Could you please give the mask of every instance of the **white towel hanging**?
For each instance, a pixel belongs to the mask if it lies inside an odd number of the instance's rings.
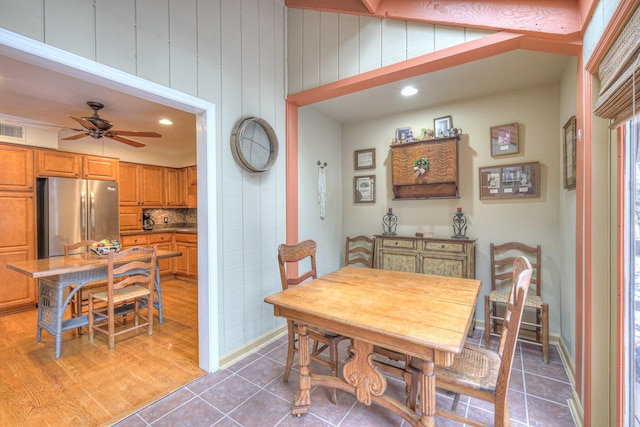
[[[321,166],[318,173],[318,202],[320,205],[320,218],[324,220],[326,213],[326,180],[325,167]]]

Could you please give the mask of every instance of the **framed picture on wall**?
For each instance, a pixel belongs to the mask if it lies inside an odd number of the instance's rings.
[[[370,149],[356,150],[354,153],[354,170],[376,169],[375,147]]]
[[[510,124],[495,126],[490,128],[491,146],[491,154],[493,157],[511,154],[516,154],[519,152],[518,131],[518,123],[512,123]]]
[[[576,189],[576,117],[572,116],[564,126],[563,160],[563,166],[564,188],[567,189]]]
[[[434,119],[434,135],[436,138],[440,138],[444,137],[449,136],[449,129],[453,128],[452,119],[451,115],[438,118]]]
[[[375,175],[369,175],[365,176],[358,176],[354,177],[354,203],[358,204],[361,203],[375,203]]]
[[[539,179],[540,171],[539,161],[530,163],[524,163],[491,167],[483,167],[479,168],[480,192],[480,199],[531,198],[540,197]]]

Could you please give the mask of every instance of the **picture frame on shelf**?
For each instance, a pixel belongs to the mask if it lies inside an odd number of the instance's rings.
[[[354,169],[357,170],[375,169],[376,167],[375,148],[366,149],[358,150],[354,151]]]
[[[572,116],[563,127],[564,130],[563,135],[563,175],[564,189],[572,190],[576,188],[576,117]]]
[[[495,126],[490,128],[491,152],[491,156],[494,157],[519,153],[518,123],[504,124],[506,125]]]
[[[434,138],[440,138],[444,137],[449,136],[448,132],[453,126],[452,120],[452,116],[445,116],[434,119]]]
[[[364,176],[355,176],[353,184],[354,186],[354,203],[356,204],[375,203],[375,175],[368,175]]]
[[[530,162],[490,167],[483,167],[479,168],[480,196],[480,200],[491,199],[524,198],[536,198],[540,197],[540,166],[539,162]]]
[[[409,139],[412,134],[412,128],[410,127],[401,127],[396,129],[396,141],[397,143],[401,143],[408,142]]]

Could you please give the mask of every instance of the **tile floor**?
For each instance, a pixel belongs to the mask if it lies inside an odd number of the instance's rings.
[[[337,426],[341,427],[386,426],[409,426],[406,421],[376,405],[368,407],[358,403],[353,395],[339,390],[337,405],[329,403],[329,389],[317,387],[311,391],[312,405],[309,413],[299,418],[290,415],[290,405],[297,389],[297,357],[288,383],[283,383],[282,378],[286,356],[286,335],[227,368],[200,378],[116,424],[117,427],[157,426],[243,426],[247,427],[288,426]],[[509,405],[513,427],[536,426],[554,427],[575,426],[567,401],[572,396],[572,388],[556,346],[550,346],[550,364],[544,365],[539,347],[531,344],[518,343],[510,382]],[[457,411],[490,426],[493,421],[492,405],[462,396]],[[404,383],[394,377],[389,377],[387,391],[403,401]],[[438,393],[437,406],[449,409],[452,400],[450,396]],[[437,416],[436,426],[459,426],[463,425]],[[477,331],[469,341],[482,346],[481,331]],[[316,372],[325,367],[312,364],[312,371]],[[344,355],[340,360],[346,360],[346,345]]]

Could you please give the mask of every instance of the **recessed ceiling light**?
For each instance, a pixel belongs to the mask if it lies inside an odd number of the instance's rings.
[[[163,125],[171,125],[174,123],[171,120],[167,119],[163,119],[159,120],[159,123]]]
[[[410,96],[415,95],[418,91],[415,87],[411,86],[406,86],[401,92],[402,95],[405,96]]]

